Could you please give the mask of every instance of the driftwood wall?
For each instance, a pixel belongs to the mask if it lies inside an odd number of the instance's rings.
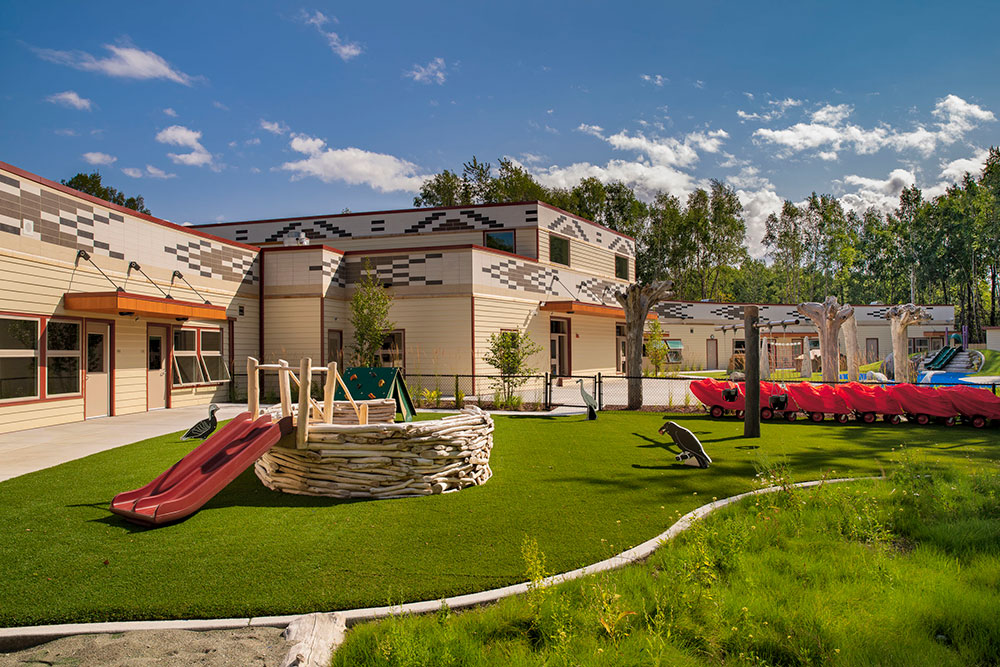
[[[492,447],[494,424],[489,414],[476,407],[468,407],[460,414],[437,420],[404,423],[350,424],[311,424],[305,449],[272,448],[255,463],[255,473],[268,488],[296,494],[350,498],[389,498],[425,495],[455,491],[468,486],[482,484],[493,475],[488,461]]]

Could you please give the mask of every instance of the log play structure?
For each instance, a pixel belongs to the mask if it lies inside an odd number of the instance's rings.
[[[469,486],[483,484],[493,475],[489,465],[494,426],[491,416],[477,407],[468,407],[459,414],[435,420],[394,422],[397,411],[412,419],[412,405],[398,369],[350,368],[342,376],[335,363],[315,368],[308,357],[301,360],[297,373],[284,361],[264,365],[248,357],[248,408],[146,486],[116,495],[109,509],[130,521],[147,525],[169,523],[193,514],[251,465],[264,486],[276,491],[341,499],[354,498],[386,499],[453,492]],[[262,372],[276,372],[280,403],[262,410],[259,399]],[[310,396],[314,375],[325,375],[321,401]],[[292,401],[292,385],[298,388],[297,400]],[[364,389],[364,399],[355,398]]]

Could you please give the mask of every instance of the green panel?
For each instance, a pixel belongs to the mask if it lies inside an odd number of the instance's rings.
[[[395,398],[397,409],[403,416],[405,421],[412,421],[415,410],[401,373],[401,369],[393,367],[353,367],[344,369],[341,375],[354,400],[372,400],[390,398]],[[338,383],[333,400],[346,400],[343,388]]]
[[[669,350],[683,350],[683,343],[680,341],[673,340],[665,341]]]

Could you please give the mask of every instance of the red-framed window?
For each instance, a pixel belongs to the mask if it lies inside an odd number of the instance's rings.
[[[81,344],[84,319],[65,316],[51,316],[3,311],[0,315],[0,405],[77,398],[82,397],[82,361]]]
[[[172,387],[184,387],[225,384],[232,379],[228,363],[224,355],[223,330],[219,327],[174,327],[173,332],[172,361]]]

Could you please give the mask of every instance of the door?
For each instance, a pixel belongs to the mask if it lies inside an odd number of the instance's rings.
[[[166,407],[167,378],[166,349],[166,327],[152,327],[148,328],[147,353],[147,410],[161,409]]]
[[[626,326],[623,324],[616,324],[616,368],[617,372],[627,375],[626,369],[627,363],[626,349],[627,351]]]
[[[866,362],[870,364],[879,361],[879,347],[877,338],[866,338]]]
[[[706,370],[718,368],[718,341],[715,339],[707,339],[706,344]]]
[[[343,335],[341,330],[328,330],[327,362],[336,362],[341,370],[344,368],[343,357]]]
[[[109,325],[105,323],[87,322],[86,329],[85,401],[85,419],[108,416],[110,412],[110,366]]]
[[[568,352],[567,348],[568,342],[568,321],[559,319],[552,319],[550,323],[550,371],[552,375],[558,377],[568,375]]]

